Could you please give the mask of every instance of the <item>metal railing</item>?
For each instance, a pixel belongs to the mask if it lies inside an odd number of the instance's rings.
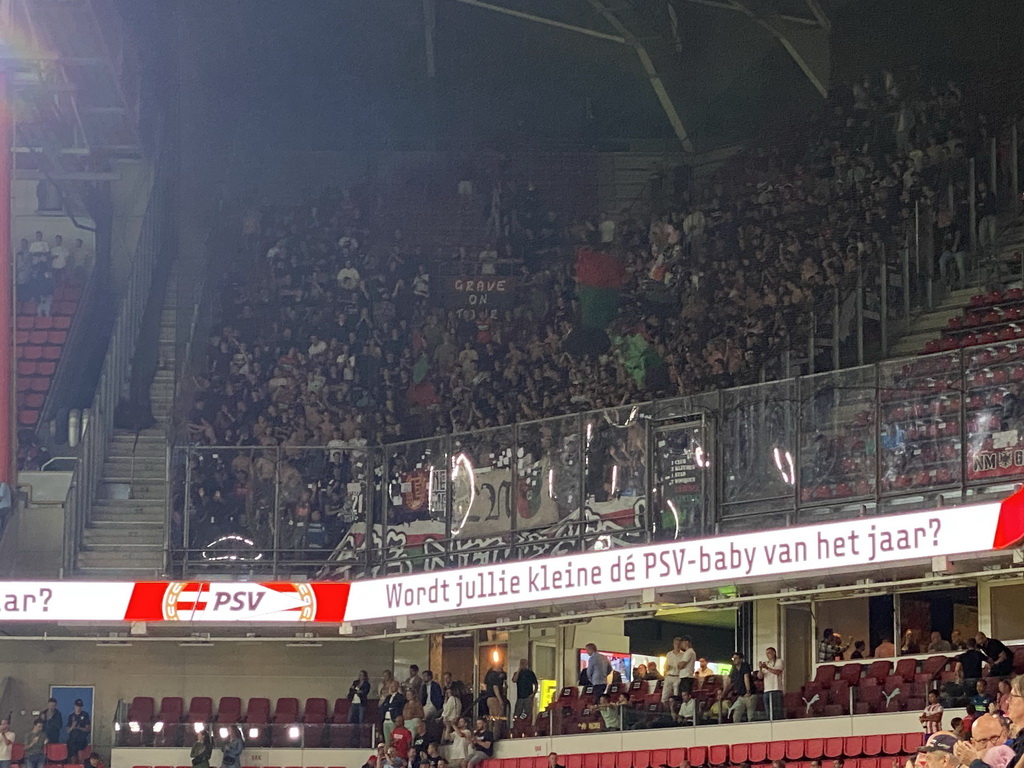
[[[126,716],[115,721],[113,727],[115,747],[190,747],[200,731],[205,731],[213,739],[215,748],[220,749],[225,741],[236,731],[241,734],[246,749],[268,748],[314,749],[325,748],[374,748],[380,737],[380,723],[315,723],[305,722],[283,723],[259,723],[243,722],[235,723],[169,722],[157,721],[144,723],[126,720]]]
[[[74,570],[85,527],[89,520],[93,503],[97,496],[109,441],[113,433],[115,410],[124,393],[130,376],[132,361],[144,311],[148,300],[155,265],[162,246],[166,212],[168,173],[158,162],[155,179],[143,221],[131,272],[112,332],[93,401],[84,424],[78,451],[78,459],[65,504],[65,528],[62,557],[62,575],[70,575]]]

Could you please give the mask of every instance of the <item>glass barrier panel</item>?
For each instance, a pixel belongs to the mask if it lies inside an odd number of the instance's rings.
[[[967,478],[968,482],[1003,481],[1024,475],[1024,360],[1024,342],[1012,341],[988,346],[976,346],[965,349],[965,379],[967,428]],[[966,323],[983,323],[971,334],[976,336],[985,324],[1005,323],[1005,312],[1017,312],[1013,306],[998,311],[991,307],[982,307],[968,310]],[[1005,326],[1010,332],[1017,333],[1013,326]],[[1018,299],[1023,310],[1024,302]]]
[[[600,548],[627,546],[645,542],[647,525],[647,480],[648,466],[647,445],[650,416],[648,405],[611,409],[584,415],[585,477],[584,534]]]
[[[960,356],[958,350],[907,360],[879,364],[879,398],[881,405],[879,432],[881,493],[894,495],[959,484],[961,480],[961,409]]]
[[[529,423],[519,426],[517,433],[516,456],[517,491],[515,496],[516,536],[520,557],[527,558],[561,554],[579,549],[581,529],[581,493],[583,486],[583,445],[585,438],[581,431],[579,418],[573,416]]]
[[[389,572],[416,570],[433,570],[447,567],[448,559],[447,497],[452,471],[446,439],[437,438],[392,446],[385,446],[387,473],[387,491],[384,498],[386,510],[386,565]]]
[[[451,445],[449,499],[449,561],[453,568],[504,561],[512,558],[512,465],[514,453],[514,432],[512,426],[453,436]]]
[[[351,448],[327,445],[326,449],[308,449],[325,451],[326,463],[315,487],[315,512],[319,513],[319,521],[314,521],[307,529],[306,557],[312,566],[321,563],[321,551],[326,554],[326,561],[315,573],[322,578],[356,578],[366,574],[368,555],[373,542],[369,538],[368,523],[373,496],[371,492],[374,467],[374,453],[362,447]]]
[[[722,444],[725,501],[722,512],[723,517],[789,509],[793,507],[796,478],[796,393],[795,380],[785,380],[731,390],[722,391],[722,418],[719,438]]]
[[[187,544],[185,530],[185,518],[189,497],[189,466],[191,459],[190,446],[174,446],[171,452],[170,461],[168,494],[169,500],[168,541],[172,550],[172,556],[176,562],[180,559],[183,550],[187,549]]]
[[[876,371],[873,365],[807,377],[799,380],[800,396],[800,462],[799,473],[801,506],[827,502],[835,499],[871,497],[875,492],[877,442],[875,425]]]
[[[703,418],[695,421],[659,426],[655,429],[653,438],[654,454],[655,502],[657,506],[653,521],[653,537],[658,540],[675,540],[700,536],[710,528],[706,525],[710,511],[709,502],[713,482],[712,453],[708,427]]]
[[[190,450],[190,467],[188,471],[189,493],[187,528],[189,567],[244,571],[272,567],[273,562],[275,510],[278,502],[277,471],[278,448],[257,447],[195,447]]]

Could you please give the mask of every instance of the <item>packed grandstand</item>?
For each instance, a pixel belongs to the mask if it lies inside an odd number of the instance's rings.
[[[29,42],[0,77],[19,109],[0,111],[0,138],[10,138],[11,425],[17,475],[0,476],[0,642],[8,665],[0,679],[0,768],[756,768],[1019,768],[1024,757],[1024,493],[1024,262],[1018,77],[989,62],[963,67],[871,54],[870,72],[853,75],[851,50],[829,72],[833,23],[849,25],[842,2],[589,2],[587,13],[427,0],[407,26],[374,9],[267,8],[258,29],[242,1],[216,19],[197,7],[147,12],[84,0],[57,4],[14,3],[3,24]],[[622,139],[601,120],[632,130],[623,113],[586,97],[586,126],[557,143],[518,124],[513,137],[481,127],[502,118],[498,100],[474,128],[445,80],[445,56],[485,47],[447,40],[457,20],[482,38],[525,23],[639,54],[644,100],[618,108],[665,122],[653,135]],[[381,69],[348,82],[391,78],[413,27],[431,80],[388,83],[419,111],[412,137],[371,136],[358,151],[277,152],[249,122],[224,157],[189,144],[234,107],[260,103],[227,73],[238,67],[272,92],[284,48],[295,54],[329,18],[366,44],[361,56]],[[747,30],[727,45],[757,96],[744,121],[741,88],[681,81],[687,32],[718,31],[721,12]],[[354,135],[401,122],[398,99],[375,94],[359,111],[355,89],[334,121]],[[134,61],[151,34],[173,49],[175,107],[148,122],[144,83],[163,89],[160,46]],[[762,118],[761,76],[777,82],[780,119]],[[590,61],[598,78],[635,69],[604,53]],[[535,57],[590,54],[537,38]],[[691,136],[678,107],[707,102]],[[727,127],[715,111],[735,99]]]

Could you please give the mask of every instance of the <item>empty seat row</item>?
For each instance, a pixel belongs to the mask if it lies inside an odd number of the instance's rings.
[[[50,305],[50,315],[57,316],[70,317],[74,315],[78,305],[78,300],[59,300],[55,298]],[[19,303],[18,310],[19,328],[21,327],[20,322],[21,318],[32,317],[36,317],[39,310],[39,305],[37,302],[27,301]]]
[[[44,361],[23,361],[17,361],[16,373],[18,377],[30,377],[34,375],[45,377],[51,376],[55,373],[56,365],[54,362]]]
[[[299,699],[286,697],[277,699],[276,706],[271,715],[271,699],[256,697],[250,698],[243,716],[242,698],[229,696],[220,698],[215,717],[212,697],[192,697],[186,711],[182,697],[163,697],[158,711],[153,698],[140,696],[133,699],[128,710],[127,721],[143,724],[160,723],[243,723],[260,725],[275,723],[304,723],[315,724],[347,722],[350,703],[346,698],[339,698],[335,701],[333,711],[329,713],[327,698],[307,698],[301,716]]]
[[[33,332],[55,330],[69,330],[71,325],[71,318],[68,316],[18,316],[16,320],[16,328],[19,333],[26,332]]]
[[[695,767],[735,765],[748,762],[754,766],[768,765],[776,759],[801,767],[804,761],[845,758],[849,768],[888,768],[894,756],[914,754],[923,741],[920,731],[901,734],[826,738],[817,738],[664,749],[560,755],[559,762],[568,768],[678,768],[686,762]],[[547,756],[515,758],[494,758],[484,761],[483,768],[547,768]],[[851,766],[850,760],[858,761]]]

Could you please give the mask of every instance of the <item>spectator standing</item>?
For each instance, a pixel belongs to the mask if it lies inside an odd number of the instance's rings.
[[[449,758],[452,762],[461,764],[469,758],[473,750],[472,745],[473,733],[469,728],[465,718],[459,717],[456,722],[455,726],[451,732],[451,743],[449,749]]]
[[[85,749],[89,743],[91,731],[91,721],[90,714],[83,709],[84,704],[82,699],[75,699],[74,704],[74,711],[68,716],[67,725],[68,732],[67,745],[68,757],[77,760],[78,753]]]
[[[425,719],[423,706],[411,686],[405,689],[404,693],[406,701],[403,710],[403,717],[407,729],[412,733],[416,731],[418,723]]]
[[[982,632],[978,632],[975,639],[978,647],[985,655],[991,665],[989,675],[999,677],[1013,675],[1013,657],[1007,646],[997,639],[988,637]]]
[[[957,657],[955,669],[958,681],[965,686],[973,686],[973,681],[979,679],[983,676],[983,667],[988,663],[984,653],[978,649],[976,638],[967,638],[965,651]]]
[[[242,738],[241,733],[237,727],[229,726],[229,734],[227,739],[222,747],[222,764],[221,768],[233,768],[241,763],[241,755],[244,750],[244,742]]]
[[[210,768],[210,759],[212,755],[213,746],[207,731],[204,729],[196,732],[196,741],[192,746],[190,752],[190,756],[192,768]]]
[[[462,707],[461,701],[450,685],[445,690],[445,699],[441,714],[441,717],[445,727],[446,732],[452,730],[455,726],[460,718]]]
[[[1009,681],[1005,679],[998,681],[998,694],[995,703],[997,712],[1004,714],[1008,711],[1012,694],[1012,689]]]
[[[678,695],[683,667],[686,663],[687,655],[684,650],[683,637],[677,636],[673,638],[673,647],[666,655],[664,684],[662,690],[662,703],[666,702]],[[690,684],[692,691],[692,662]]]
[[[444,705],[444,692],[439,683],[435,682],[432,670],[425,670],[422,674],[423,680],[423,684],[421,696],[425,719],[432,720],[438,717]]]
[[[418,700],[421,694],[423,682],[418,665],[414,664],[409,666],[409,677],[402,686],[404,687],[411,688],[414,696]]]
[[[391,733],[395,727],[395,723],[402,714],[405,704],[405,699],[399,689],[398,681],[392,680],[388,694],[380,700],[379,708],[382,720],[382,726],[385,742],[390,743]]]
[[[505,707],[507,699],[507,677],[500,660],[493,663],[484,678],[487,712],[492,717],[502,717],[506,715]]]
[[[467,759],[466,765],[470,768],[493,756],[493,749],[494,737],[492,732],[487,729],[486,722],[483,718],[476,719],[476,726],[472,734],[472,739],[471,743],[474,751]]]
[[[58,709],[56,699],[50,698],[45,709],[40,714],[40,718],[43,723],[43,730],[46,735],[48,743],[56,744],[61,742],[61,731],[64,723],[62,715]]]
[[[696,686],[698,689],[702,687],[705,679],[715,674],[712,669],[708,665],[708,660],[702,657],[698,661],[698,665],[695,671]]]
[[[748,721],[752,721],[756,706],[752,676],[753,676],[751,665],[746,661],[741,651],[735,651],[732,657],[733,668],[730,672],[727,691],[736,697],[730,711],[734,723],[742,722],[744,715]]]
[[[394,680],[393,673],[389,670],[385,670],[382,675],[382,679],[378,686],[377,693],[377,699],[380,700],[388,696],[391,691],[391,684]]]
[[[527,659],[520,659],[519,667],[513,675],[512,680],[516,685],[517,696],[514,713],[514,717],[517,721],[520,717],[527,716],[532,724],[532,714],[533,700],[539,688],[539,682],[535,674],[529,667]]]
[[[588,656],[586,671],[588,680],[593,689],[595,700],[604,692],[611,669],[610,661],[602,654],[598,653],[596,645],[591,643],[584,646]]]
[[[937,690],[928,691],[927,703],[919,717],[926,735],[934,734],[941,730],[941,723],[943,715],[943,708],[939,700],[939,694]]]
[[[985,182],[978,182],[976,196],[976,212],[978,223],[978,245],[983,250],[995,246],[997,235],[996,201],[994,193],[990,190]]]
[[[865,658],[864,654],[866,649],[865,641],[859,640],[854,642],[854,649],[850,656],[851,660],[860,660]]]
[[[412,733],[405,725],[405,718],[400,715],[395,720],[394,725],[389,737],[390,746],[394,748],[400,758],[404,761],[408,760],[409,751],[413,738]]]
[[[45,747],[48,742],[44,728],[45,722],[41,717],[34,720],[32,729],[26,738],[24,745],[24,755],[25,763],[28,768],[43,768],[46,762],[45,753]]]
[[[56,235],[54,239],[54,243],[50,251],[51,260],[50,267],[59,282],[63,274],[64,275],[69,263],[70,252],[63,242],[62,235]]]
[[[818,651],[818,659],[819,663],[830,663],[838,660],[842,660],[844,653],[849,646],[844,647],[841,643],[841,636],[835,633],[832,628],[825,628],[822,634],[822,638],[819,642]]]
[[[366,670],[361,670],[358,674],[357,679],[353,681],[347,696],[350,703],[349,713],[347,722],[351,724],[362,724],[365,719],[366,707],[370,691],[370,685]]]
[[[12,747],[16,740],[16,735],[9,727],[9,723],[7,717],[0,720],[0,768],[10,768],[10,764],[12,756]]]
[[[781,679],[784,669],[784,661],[778,657],[777,650],[773,647],[767,647],[766,652],[766,660],[759,662],[759,675],[763,680],[765,700],[765,706],[770,720],[782,719],[784,715]]]

